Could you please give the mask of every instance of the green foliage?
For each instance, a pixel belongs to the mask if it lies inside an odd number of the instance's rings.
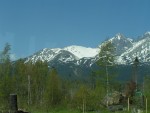
[[[6,43],[4,48],[0,55],[0,61],[1,63],[5,63],[10,61],[10,52],[11,48],[9,43]]]
[[[144,79],[144,92],[143,90],[144,94],[146,100],[147,97],[147,102],[148,100],[147,104],[148,102],[148,110],[150,110],[150,105],[149,107],[150,99],[150,77],[148,76],[147,75]]]
[[[76,93],[74,99],[76,100],[74,100],[76,104],[76,107],[79,109],[84,111],[85,109],[86,111],[86,106],[89,104],[88,99],[90,95],[90,94],[86,86],[83,85],[82,84]]]
[[[109,74],[109,84],[112,84],[108,87],[112,90],[121,90],[121,84],[116,82],[115,80],[116,73],[112,73],[114,68],[113,64],[115,57],[112,53],[114,52],[113,46],[110,42],[106,42],[101,48],[100,55],[99,53],[100,58],[97,63],[101,67],[97,72],[93,72],[89,77],[89,79],[84,81],[80,80],[70,80],[64,79],[62,80],[58,74],[57,69],[53,68],[49,69],[47,62],[38,61],[35,63],[31,62],[25,63],[25,59],[20,59],[14,62],[10,62],[10,45],[6,44],[3,51],[0,56],[0,100],[0,110],[4,110],[9,109],[9,95],[12,93],[18,95],[18,104],[19,108],[23,109],[27,109],[27,111],[35,111],[41,113],[70,113],[68,112],[77,113],[86,112],[88,113],[97,112],[99,111],[105,113],[109,113],[101,104],[102,100],[106,96],[107,90],[106,92],[107,87],[106,82],[107,76],[105,75]],[[149,103],[150,98],[150,94],[149,90],[150,86],[150,79],[145,77],[145,88],[144,93],[147,98]]]
[[[61,84],[60,80],[58,76],[58,74],[55,68],[52,68],[50,71],[50,72],[47,78],[46,89],[47,93],[46,91],[45,97],[46,96],[45,100],[46,100],[47,105],[52,106],[54,106],[60,104],[61,100],[61,94],[62,96],[61,91]]]
[[[100,58],[97,62],[98,65],[100,66],[113,65],[114,64],[115,56],[115,49],[113,45],[110,41],[107,41],[102,44],[104,45],[101,45],[99,54],[99,58]]]
[[[98,75],[98,79],[99,79],[102,86],[105,87],[105,91],[102,91],[105,92],[105,94],[107,94],[112,90],[114,89],[113,81],[115,76],[116,76],[116,72],[115,74],[113,70],[114,69],[115,53],[115,49],[111,41],[107,41],[103,43],[100,48],[99,56],[99,60],[97,62],[98,67],[99,65],[99,70],[95,73]],[[101,88],[100,85],[99,87]]]
[[[3,51],[1,52],[0,57],[0,101],[1,101],[0,105],[4,107],[1,108],[8,108],[9,106],[8,101],[9,103],[9,95],[12,91],[13,90],[12,83],[12,77],[10,76],[12,68],[9,55],[10,55],[9,50],[10,52],[10,46],[7,42],[6,44]]]

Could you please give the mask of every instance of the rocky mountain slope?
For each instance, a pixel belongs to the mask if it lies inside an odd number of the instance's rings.
[[[91,71],[95,64],[98,59],[98,54],[100,50],[101,45],[100,45],[96,48],[90,48],[79,46],[72,45],[74,46],[70,46],[63,48],[54,48],[52,49],[46,48],[34,54],[27,58],[26,62],[30,61],[34,63],[39,60],[48,62],[50,66],[55,66],[59,71],[62,74],[69,77],[70,76],[74,76],[85,75],[90,74],[87,72],[91,72]],[[116,49],[115,55],[116,53],[116,64],[121,65],[131,65],[135,58],[137,56],[140,62],[141,63],[145,63],[149,64],[150,62],[150,32],[146,32],[145,34],[141,36],[138,40],[134,40],[123,35],[119,33],[107,41],[111,41]]]
[[[59,48],[51,49],[46,48],[42,50],[27,58],[26,62],[31,61],[34,63],[35,62],[39,60],[44,61],[42,62],[46,61],[50,63],[53,62],[59,62],[57,61],[64,63],[69,63],[74,62],[74,64],[79,65],[83,64],[89,60],[90,61],[92,62],[90,63],[94,63],[96,60],[96,56],[97,56],[99,52],[99,48],[88,48],[80,46],[68,46],[70,47],[61,48],[63,49]]]
[[[138,57],[138,58],[141,63],[150,62],[150,32],[145,33],[138,41],[137,41],[133,43],[133,46],[132,46],[120,55],[119,58],[118,62],[120,63],[127,64],[131,64],[134,58],[137,57]]]

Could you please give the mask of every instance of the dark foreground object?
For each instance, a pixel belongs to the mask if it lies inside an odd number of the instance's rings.
[[[16,113],[18,111],[17,100],[17,95],[15,94],[10,94],[10,112],[12,113]]]
[[[119,111],[123,111],[123,106],[121,105],[112,105],[108,107],[108,110],[112,112]]]
[[[30,113],[22,110],[18,110],[17,99],[17,95],[15,94],[10,94],[10,113]]]

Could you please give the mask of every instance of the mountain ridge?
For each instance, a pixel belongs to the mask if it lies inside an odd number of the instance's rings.
[[[150,54],[149,56],[150,50],[150,32],[147,32],[143,34],[138,41],[134,41],[133,39],[127,37],[120,33],[118,33],[113,37],[112,38],[107,40],[107,41],[111,41],[116,49],[116,53],[115,53],[117,57],[116,64],[129,64],[133,61],[135,57],[138,57],[140,61],[140,62],[144,63],[145,62],[150,62]],[[100,46],[104,43],[100,44],[97,48],[93,48],[80,46],[75,45],[69,46],[62,48],[55,48],[49,49],[51,48],[45,48],[42,50],[27,58],[26,62],[30,61],[35,62],[38,60],[50,62],[54,59],[56,60],[55,56],[56,58],[58,54],[60,57],[56,59],[64,62],[76,61],[75,60],[78,62],[77,65],[79,65],[79,62],[81,59],[86,58],[92,59],[96,57],[97,58],[100,50]],[[66,52],[66,56],[64,55]],[[63,55],[63,56],[61,55],[62,53]],[[69,57],[70,55],[70,59]]]
[[[44,62],[48,62],[49,67],[56,67],[58,71],[59,75],[68,79],[87,79],[87,76],[91,74],[94,70],[98,69],[96,61],[97,62],[99,58],[99,52],[101,47],[106,41],[102,43],[96,48],[92,48],[88,47],[88,48],[82,46],[78,46],[74,45],[62,48],[55,48],[49,49],[51,48],[45,48],[42,50],[26,58],[25,64],[26,63],[30,61],[33,63],[37,62],[39,60]],[[131,73],[129,73],[132,69],[132,63],[135,59],[135,57],[138,57],[141,67],[143,64],[144,68],[142,68],[147,70],[146,66],[147,67],[150,63],[150,32],[148,32],[143,35],[142,35],[138,41],[136,41],[123,35],[124,34],[117,34],[113,37],[112,38],[107,40],[107,41],[111,41],[116,49],[116,58],[115,62],[118,66],[117,70],[120,74],[119,75],[120,78],[125,78],[124,75],[128,78]],[[146,75],[148,73],[144,73],[148,71],[141,71],[142,75]],[[121,68],[126,68],[128,71],[124,73],[124,69]]]

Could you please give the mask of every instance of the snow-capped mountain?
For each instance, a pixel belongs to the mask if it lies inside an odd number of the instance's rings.
[[[46,48],[40,51],[29,57],[28,58],[26,61],[26,62],[31,61],[34,63],[39,60],[43,61],[44,63],[44,61],[51,62],[55,60],[56,61],[60,61],[65,63],[73,61],[78,65],[80,65],[81,62],[84,63],[80,60],[84,59],[88,59],[88,60],[93,58],[94,60],[96,56],[99,52],[99,49],[97,48],[88,48],[80,46],[75,46],[75,45],[73,46],[69,46],[61,49],[61,48],[50,49]],[[84,62],[85,63],[87,60],[84,61]]]
[[[143,63],[148,62],[150,62],[150,32],[146,32],[138,41],[133,43],[133,46],[128,49],[119,56],[118,61],[119,63],[128,64],[132,64],[132,63],[136,56],[137,58],[138,56],[139,61]]]
[[[98,48],[91,48],[87,47],[89,48],[81,46],[74,46],[76,45],[73,46],[65,47],[64,50],[68,51],[75,55],[76,56],[80,59],[86,57],[94,57],[98,54],[99,50]]]
[[[42,50],[27,58],[26,62],[30,61],[35,62],[39,60],[44,61],[50,62],[57,61],[65,63],[69,63],[72,62],[76,65],[80,65],[88,63],[87,65],[90,66],[95,63],[98,58],[98,54],[100,50],[100,48],[103,43],[98,47],[96,48],[89,48],[81,46],[77,46],[75,45],[62,48],[58,48],[50,49],[46,48]],[[142,62],[150,62],[150,32],[147,32],[138,39],[140,40],[134,41],[133,40],[133,39],[126,37],[123,35],[119,33],[107,41],[111,41],[116,49],[117,60],[116,61],[117,64],[131,64],[135,58],[137,56],[141,63]]]
[[[27,58],[25,62],[29,62],[30,61],[34,63],[38,61],[39,60],[44,62],[45,61],[49,62],[49,66],[53,66],[56,67],[61,76],[69,78],[86,78],[86,75],[89,75],[93,69],[97,68],[95,64],[99,58],[98,56],[101,46],[106,42],[104,42],[96,48],[89,48],[81,46],[75,46],[75,45],[62,48],[52,48],[54,49],[46,48],[44,49]],[[138,58],[141,63],[146,63],[150,64],[150,32],[146,32],[145,34],[140,37],[137,41],[135,41],[130,38],[126,37],[123,35],[119,33],[107,41],[111,41],[116,49],[116,64],[120,65],[123,64],[128,68],[127,64],[131,65],[135,58],[135,57],[139,57]],[[128,73],[129,74],[125,76],[127,76],[130,74]],[[121,75],[123,75],[122,72]]]
[[[124,36],[123,34],[119,33],[117,34],[115,34],[117,35],[109,40],[110,41],[111,41],[115,47],[116,51],[116,55],[119,56],[130,48],[133,47],[133,40]]]
[[[57,69],[60,74],[61,75],[66,78],[83,78],[84,76],[89,74],[92,66],[97,60],[97,56],[99,52],[99,48],[88,48],[80,46],[68,46],[70,47],[60,48],[50,49],[46,48],[42,50],[27,58],[25,62],[26,63],[30,61],[33,63],[37,62],[39,60],[45,62],[43,61],[47,61],[48,62],[50,67],[52,66],[57,68]]]

